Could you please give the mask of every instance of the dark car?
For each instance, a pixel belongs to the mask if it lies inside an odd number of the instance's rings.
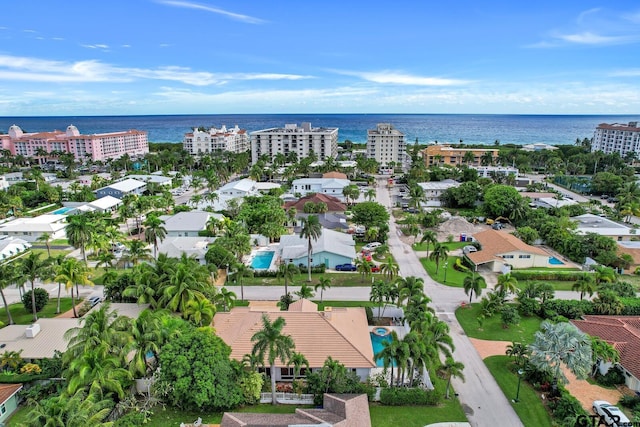
[[[341,265],[336,265],[335,270],[338,271],[356,271],[357,269],[355,265],[353,264],[339,264]]]

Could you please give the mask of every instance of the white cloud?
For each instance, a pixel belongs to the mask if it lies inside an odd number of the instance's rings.
[[[600,45],[623,44],[639,40],[637,37],[627,36],[605,36],[586,31],[585,32],[572,34],[566,34],[555,36],[564,41],[571,43],[590,45]]]
[[[79,46],[91,49],[109,49],[109,46],[105,44],[82,44]]]
[[[382,71],[376,72],[356,71],[332,70],[339,74],[357,77],[367,81],[383,84],[411,85],[416,86],[445,86],[464,85],[470,82],[463,80],[411,75],[396,71]]]
[[[200,10],[201,10],[224,16],[232,19],[251,24],[259,24],[265,22],[261,19],[228,11],[218,8],[209,6],[187,1],[171,0],[157,0],[158,3],[169,6]]]
[[[609,76],[614,77],[639,77],[640,75],[640,68],[635,69],[620,70],[609,73]]]

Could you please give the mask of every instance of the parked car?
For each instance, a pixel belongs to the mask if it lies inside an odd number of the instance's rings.
[[[363,252],[362,253],[362,259],[367,261],[370,262],[372,261],[372,256],[370,252],[369,251],[365,251]]]
[[[101,298],[97,296],[93,296],[89,298],[88,301],[91,307],[93,307],[99,303],[101,302]]]
[[[355,265],[353,264],[338,264],[340,265],[336,265],[335,270],[338,271],[356,271],[357,269]]]
[[[126,248],[124,244],[120,242],[117,242],[112,244],[112,252],[122,252]]]
[[[619,427],[632,425],[630,421],[622,411],[617,407],[613,405],[606,401],[597,400],[593,402],[593,411],[603,419],[607,426],[615,426]]]
[[[376,273],[381,271],[380,266],[376,265],[373,265],[371,268],[371,272]]]
[[[365,251],[372,251],[381,246],[382,244],[379,242],[370,242],[362,247],[362,250]]]

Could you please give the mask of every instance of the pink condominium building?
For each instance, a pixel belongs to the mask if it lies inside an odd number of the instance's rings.
[[[38,158],[42,164],[47,159],[63,153],[72,153],[77,161],[83,161],[89,159],[93,161],[105,161],[109,159],[115,159],[127,154],[132,157],[142,156],[149,152],[148,140],[146,131],[132,130],[117,132],[87,135],[82,135],[75,126],[69,125],[65,131],[56,130],[48,132],[25,133],[18,125],[12,125],[7,135],[0,135],[2,143],[2,149],[9,150],[12,155],[20,155],[31,158]],[[44,153],[55,153],[53,155]]]

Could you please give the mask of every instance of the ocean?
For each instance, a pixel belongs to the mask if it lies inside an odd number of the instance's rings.
[[[236,125],[250,132],[269,128],[282,127],[286,124],[310,122],[313,127],[339,127],[339,142],[347,140],[357,143],[366,143],[367,130],[376,128],[377,123],[390,123],[404,134],[408,144],[417,141],[422,144],[436,141],[440,143],[493,144],[497,139],[502,144],[514,144],[521,145],[539,142],[555,145],[574,144],[577,139],[591,138],[597,125],[601,123],[627,123],[631,121],[640,121],[640,116],[590,115],[521,115],[437,114],[231,114],[227,115],[171,115],[127,116],[61,116],[39,117],[0,117],[0,132],[6,133],[11,125],[16,124],[27,132],[50,131],[57,129],[64,130],[70,124],[75,125],[82,134],[104,133],[133,129],[148,131],[149,142],[165,142],[178,143],[182,142],[184,134],[199,126],[232,127]]]

